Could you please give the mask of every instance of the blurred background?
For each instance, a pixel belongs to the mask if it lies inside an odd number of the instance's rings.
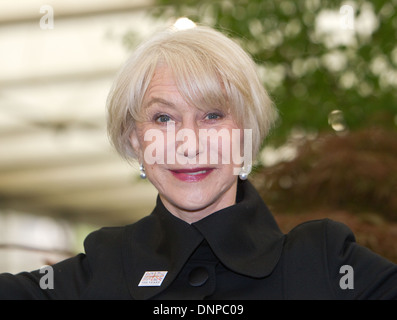
[[[241,44],[255,59],[260,77],[280,111],[280,121],[265,142],[251,179],[274,213],[285,233],[303,220],[327,217],[344,222],[352,228],[359,242],[397,263],[397,1],[260,0],[180,1],[156,0],[87,0],[83,2],[74,0],[0,0],[0,272],[16,272],[36,269],[82,251],[83,240],[88,233],[100,227],[132,223],[150,213],[154,205],[156,192],[148,182],[140,180],[137,166],[129,166],[115,154],[107,139],[105,105],[108,92],[117,71],[139,42],[152,33],[176,22],[182,27],[194,23],[210,25],[224,32]]]

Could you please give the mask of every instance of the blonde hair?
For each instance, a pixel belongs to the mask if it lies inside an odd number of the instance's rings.
[[[117,75],[107,100],[108,116],[108,134],[113,145],[121,156],[128,160],[137,158],[129,140],[132,131],[142,115],[143,100],[148,87],[156,69],[160,65],[165,65],[172,70],[179,91],[186,101],[197,108],[204,110],[215,107],[228,109],[237,123],[244,129],[252,129],[252,154],[255,159],[262,143],[277,119],[277,112],[274,105],[259,79],[254,61],[239,45],[221,33],[205,26],[197,26],[191,29],[181,30],[169,29],[163,32],[158,33],[142,44],[136,49]]]

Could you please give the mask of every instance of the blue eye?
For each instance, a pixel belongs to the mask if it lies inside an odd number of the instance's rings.
[[[171,120],[171,118],[167,115],[160,115],[156,117],[155,120],[156,122],[165,123]]]
[[[216,120],[222,118],[222,115],[221,114],[212,112],[213,113],[208,113],[205,118],[208,120]]]

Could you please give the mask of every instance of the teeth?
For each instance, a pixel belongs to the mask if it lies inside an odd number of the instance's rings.
[[[189,173],[186,174],[190,175],[195,175],[202,174],[206,172],[206,170],[202,170],[202,171],[193,172]]]

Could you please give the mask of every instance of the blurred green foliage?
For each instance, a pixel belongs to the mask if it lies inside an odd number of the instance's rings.
[[[396,131],[397,120],[397,1],[366,1],[362,0],[346,2],[329,0],[247,0],[229,1],[157,0],[152,13],[156,17],[169,18],[187,17],[195,22],[212,26],[226,33],[240,43],[245,50],[250,53],[258,65],[258,70],[265,86],[273,98],[280,112],[280,122],[278,127],[268,139],[268,143],[279,144],[284,142],[289,136],[292,130],[298,129],[302,132],[316,133],[336,131],[352,131],[362,128],[381,127]],[[346,4],[350,7],[352,15],[340,9]],[[353,22],[353,29],[349,28],[349,22]]]

